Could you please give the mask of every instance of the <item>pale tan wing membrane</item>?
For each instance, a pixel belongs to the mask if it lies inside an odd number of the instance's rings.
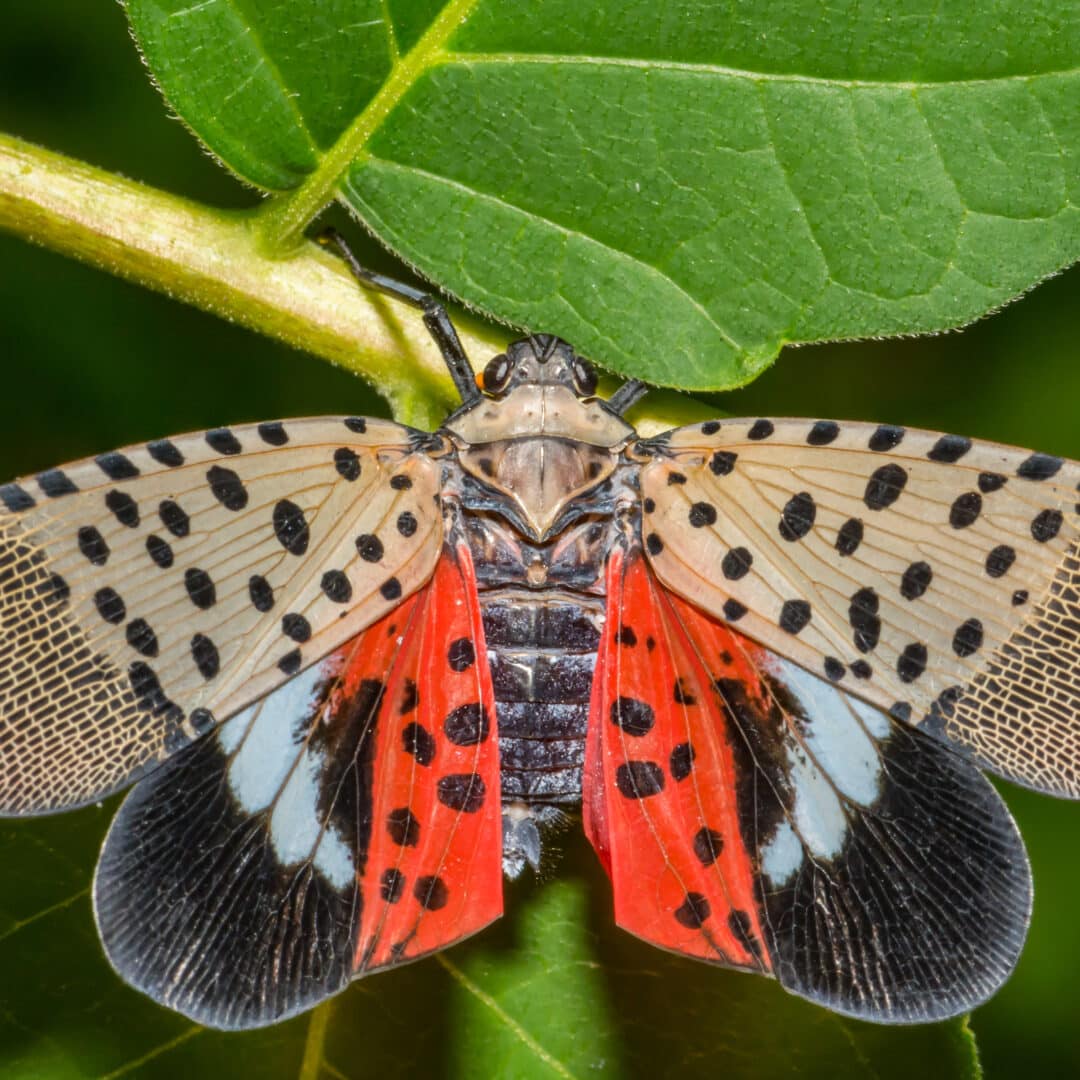
[[[430,578],[440,549],[439,465],[411,447],[409,430],[387,421],[319,417],[194,434],[126,449],[0,486],[0,813],[55,811],[105,795],[314,662],[382,616]]]
[[[863,424],[800,420],[726,420],[680,428],[657,441],[658,453],[642,470],[643,537],[657,574],[673,590],[784,656],[893,714],[949,740],[1004,776],[1049,792],[1080,797],[1080,464],[1023,450],[927,432]]]

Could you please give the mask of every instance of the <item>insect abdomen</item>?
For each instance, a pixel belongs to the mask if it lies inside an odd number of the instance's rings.
[[[599,600],[512,589],[481,596],[482,614],[496,701],[504,804],[523,803],[530,807],[578,805],[581,798],[581,777],[593,671],[603,622],[603,607]]]

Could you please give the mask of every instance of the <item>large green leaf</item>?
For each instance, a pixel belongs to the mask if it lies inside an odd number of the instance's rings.
[[[663,4],[642,0],[600,5],[564,0],[525,4],[502,0],[204,0],[126,0],[132,25],[154,75],[176,111],[223,161],[252,183],[280,194],[265,213],[268,242],[287,240],[338,191],[381,240],[451,293],[514,325],[557,332],[615,370],[683,388],[731,387],[749,381],[788,342],[925,331],[959,325],[1008,300],[1080,255],[1077,160],[1080,153],[1080,4],[1074,0],[869,4],[855,0]]]

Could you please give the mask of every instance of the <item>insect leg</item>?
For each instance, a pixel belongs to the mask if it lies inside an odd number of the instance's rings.
[[[439,349],[464,404],[469,404],[480,397],[471,365],[445,307],[435,296],[405,283],[365,268],[359,262],[342,235],[333,228],[327,228],[315,239],[323,246],[334,245],[354,276],[362,285],[407,303],[423,312],[423,321]]]
[[[622,416],[635,403],[648,393],[648,386],[639,380],[633,379],[626,382],[606,401],[606,408],[617,415]]]

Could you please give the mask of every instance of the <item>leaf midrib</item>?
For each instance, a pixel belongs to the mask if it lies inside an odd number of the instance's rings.
[[[359,158],[373,135],[417,80],[443,57],[446,42],[468,17],[481,0],[450,0],[410,51],[394,64],[386,80],[371,100],[322,158],[319,165],[296,191],[270,200],[260,214],[260,233],[266,249],[284,254],[296,247],[306,226],[333,197],[342,177],[349,165]]]

